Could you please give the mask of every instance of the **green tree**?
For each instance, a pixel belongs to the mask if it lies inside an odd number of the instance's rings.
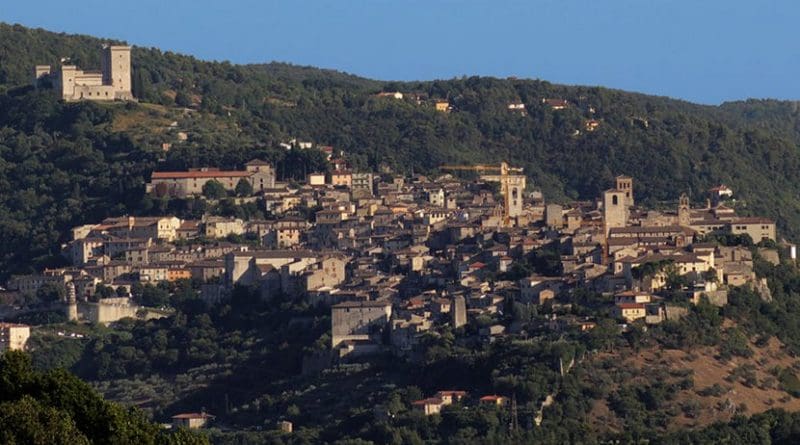
[[[250,182],[247,179],[243,178],[238,181],[238,182],[235,188],[235,192],[237,196],[244,197],[253,195],[253,188]]]
[[[66,296],[66,288],[63,284],[57,283],[46,283],[38,289],[36,293],[36,297],[42,302],[47,303],[55,302],[64,300]]]
[[[212,199],[221,199],[227,196],[226,190],[223,185],[219,182],[215,180],[209,180],[203,185],[202,190],[203,195],[207,198]]]
[[[43,405],[31,397],[26,395],[20,399],[12,402],[5,402],[0,404],[0,443],[6,444],[47,445],[75,445],[90,444],[89,440],[76,426],[74,421],[67,412]]]
[[[182,107],[190,107],[192,104],[192,100],[188,93],[182,90],[176,91],[175,102],[176,105]]]

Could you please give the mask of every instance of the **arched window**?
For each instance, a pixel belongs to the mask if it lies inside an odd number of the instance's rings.
[[[617,195],[613,195],[612,198],[612,204],[614,205],[618,205],[618,197]]]

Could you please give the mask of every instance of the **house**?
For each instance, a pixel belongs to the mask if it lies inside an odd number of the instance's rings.
[[[569,107],[569,103],[566,99],[547,98],[542,99],[542,103],[548,106],[554,110],[560,110],[565,109]]]
[[[30,328],[28,325],[15,323],[4,323],[0,322],[0,352],[19,350],[20,351],[24,350],[30,335]]]
[[[402,92],[397,91],[393,91],[395,92],[380,92],[376,94],[377,97],[384,98],[389,98],[398,100],[402,100],[404,96]]]
[[[439,414],[442,408],[451,404],[460,402],[468,394],[464,391],[439,391],[432,397],[416,401],[412,403],[413,409],[427,415]]]
[[[205,427],[208,423],[216,417],[204,412],[199,413],[183,413],[172,416],[172,424],[173,428],[181,428],[196,429]]]
[[[439,112],[445,112],[445,113],[449,112],[453,109],[448,101],[435,101],[434,106],[435,106],[435,110]]]
[[[443,401],[445,405],[461,402],[467,395],[467,391],[455,390],[446,390],[442,391],[438,391],[434,397],[438,398]]]
[[[300,244],[302,233],[308,228],[308,224],[303,218],[285,218],[278,221],[274,224],[274,229],[271,233],[274,235],[268,235],[267,244],[279,249],[285,249]]]
[[[326,177],[325,173],[320,173],[312,173],[308,174],[307,179],[307,184],[313,186],[324,186],[326,183],[325,179]]]
[[[348,170],[334,170],[331,174],[331,180],[330,182],[334,187],[339,186],[350,188],[352,185],[352,173]]]
[[[426,416],[436,414],[440,414],[442,407],[446,405],[440,398],[432,397],[412,402],[413,410],[421,412]]]
[[[632,322],[646,317],[646,305],[642,303],[620,303],[615,305],[612,311],[613,316],[624,319],[628,322]]]
[[[217,238],[223,238],[231,234],[239,235],[244,234],[244,221],[237,218],[229,218],[213,216],[207,216],[203,218],[204,231],[205,237],[214,239]]]
[[[586,121],[584,126],[586,131],[592,132],[593,131],[600,127],[600,121],[594,119],[590,119]]]
[[[484,405],[498,406],[498,407],[507,405],[509,403],[509,399],[505,396],[491,395],[487,395],[479,398],[479,404]]]

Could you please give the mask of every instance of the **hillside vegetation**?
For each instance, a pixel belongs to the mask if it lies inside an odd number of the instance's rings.
[[[792,103],[772,101],[747,101],[712,107],[596,87],[560,86],[537,80],[507,80],[473,77],[431,82],[381,83],[337,72],[280,64],[239,66],[224,62],[204,62],[195,58],[149,48],[135,47],[133,53],[135,94],[144,102],[173,106],[191,106],[201,111],[190,119],[197,125],[186,143],[175,144],[176,154],[169,153],[168,165],[177,167],[207,165],[230,167],[254,155],[280,160],[275,145],[292,136],[342,148],[359,168],[385,167],[400,172],[430,172],[443,163],[494,162],[505,160],[524,167],[532,180],[550,199],[592,198],[607,186],[614,175],[622,173],[634,176],[637,199],[647,202],[673,201],[683,191],[702,203],[706,189],[723,182],[734,188],[746,212],[776,217],[784,233],[796,239],[800,217],[799,185],[793,178],[799,167],[797,106]],[[85,68],[99,67],[99,47],[106,41],[92,37],[67,35],[0,24],[0,91],[6,90],[0,121],[0,150],[15,150],[24,138],[53,139],[45,144],[67,147],[88,142],[84,149],[96,156],[101,149],[128,150],[137,164],[130,174],[118,179],[133,188],[142,187],[152,165],[138,163],[145,154],[158,151],[169,135],[131,140],[126,130],[97,135],[104,141],[87,139],[56,125],[81,112],[95,114],[94,126],[101,126],[128,107],[100,107],[88,104],[64,106],[20,87],[30,84],[31,68],[38,63],[57,64],[62,56]],[[425,99],[448,99],[454,110],[450,114],[436,112],[430,103],[374,97],[381,90],[421,94]],[[65,163],[51,157],[52,169],[67,178],[81,174],[81,162]],[[3,155],[9,176],[14,177],[28,158]],[[24,188],[13,182],[0,196],[4,209]],[[566,99],[571,106],[557,111],[541,102],[546,98]],[[118,159],[106,158],[96,167],[110,171],[120,167]],[[510,102],[524,102],[527,116],[507,110]],[[226,125],[202,126],[206,115],[217,115]],[[601,124],[591,133],[584,127],[589,118]],[[29,155],[35,157],[42,151],[34,146]],[[46,199],[51,193],[39,190],[36,194]],[[137,212],[136,206],[126,205],[125,211]]]

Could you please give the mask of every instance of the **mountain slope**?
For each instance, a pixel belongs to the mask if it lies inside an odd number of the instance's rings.
[[[181,142],[163,128],[137,124],[131,116],[160,112],[135,104],[61,104],[46,92],[30,91],[30,71],[36,63],[57,63],[62,55],[87,68],[99,67],[99,47],[105,40],[0,24],[0,93],[0,148],[4,178],[0,186],[0,213],[9,242],[0,251],[3,275],[29,266],[32,257],[40,257],[40,265],[57,252],[66,228],[112,213],[150,213],[166,209],[181,214],[182,207],[154,206],[141,195],[151,169],[205,166],[236,167],[256,156],[278,163],[281,176],[301,178],[304,172],[321,167],[320,159],[279,150],[276,143],[295,137],[337,147],[359,168],[433,173],[441,163],[497,162],[503,160],[524,167],[534,187],[542,189],[549,200],[590,199],[606,188],[615,174],[633,175],[638,202],[672,207],[679,194],[687,191],[697,204],[704,203],[706,189],[723,182],[735,190],[741,212],[775,217],[784,236],[797,239],[800,235],[800,184],[794,179],[800,163],[797,141],[797,115],[791,103],[745,102],[714,107],[596,87],[560,86],[542,81],[472,77],[430,82],[384,83],[335,72],[281,64],[239,66],[224,62],[204,62],[192,57],[134,46],[134,91],[142,101],[166,106],[162,119],[174,119],[190,137]],[[380,90],[399,90],[407,93],[403,101],[374,96]],[[431,100],[448,100],[453,107],[452,113],[435,112]],[[175,107],[176,94],[191,103],[197,112],[187,113]],[[569,107],[558,110],[542,102],[549,98],[565,99]],[[508,110],[509,104],[523,102],[527,114]],[[84,175],[87,160],[94,162],[92,175]],[[590,119],[600,124],[593,132],[585,127]],[[161,144],[172,143],[172,149],[164,155]]]

